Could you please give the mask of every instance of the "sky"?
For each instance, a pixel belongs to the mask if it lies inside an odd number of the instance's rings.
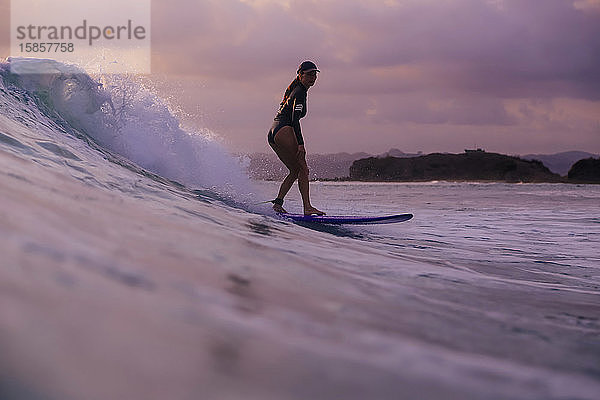
[[[188,129],[211,129],[233,152],[269,152],[266,137],[286,86],[294,79],[298,65],[305,60],[313,60],[321,70],[316,85],[308,91],[308,114],[301,122],[308,153],[364,152],[380,154],[394,147],[405,152],[461,152],[472,147],[508,154],[549,153],[578,150],[600,153],[600,0],[249,0],[165,0],[152,2],[152,73],[144,78],[166,99]],[[8,0],[0,0],[0,57],[9,56]]]

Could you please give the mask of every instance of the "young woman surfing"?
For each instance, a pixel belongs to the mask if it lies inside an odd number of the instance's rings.
[[[299,120],[306,115],[307,109],[306,104],[308,89],[315,84],[319,70],[313,61],[304,61],[297,70],[297,76],[286,90],[273,124],[268,134],[268,143],[290,172],[281,185],[278,196],[273,202],[273,209],[280,213],[287,213],[283,206],[283,199],[297,178],[305,215],[324,215],[326,214],[311,205],[309,193],[309,172],[306,161],[306,153]]]

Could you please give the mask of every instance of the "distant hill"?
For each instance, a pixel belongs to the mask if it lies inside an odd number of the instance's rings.
[[[365,181],[421,181],[444,180],[475,181],[535,182],[560,182],[565,180],[558,175],[553,173],[539,161],[534,160],[530,161],[506,155],[481,151],[470,151],[462,154],[441,154],[437,153],[413,158],[402,158],[394,157],[378,158],[372,157],[355,161],[350,168],[350,179]]]
[[[392,157],[404,158],[417,157],[423,155],[421,152],[417,153],[418,154],[412,153],[405,153],[399,149],[393,148],[387,152],[376,156],[379,158]]]
[[[562,176],[566,176],[571,167],[578,161],[584,159],[592,157],[600,157],[597,155],[580,151],[569,151],[549,155],[539,154],[528,154],[520,157],[526,160],[540,160],[549,170]]]
[[[569,181],[577,182],[592,183],[600,183],[600,159],[588,158],[586,159],[582,159],[575,163],[568,173]]]

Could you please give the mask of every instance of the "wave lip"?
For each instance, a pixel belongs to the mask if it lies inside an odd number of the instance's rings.
[[[4,84],[8,84],[13,91],[24,91],[35,99],[35,113],[43,114],[69,131],[90,139],[104,148],[122,156],[148,171],[193,188],[209,188],[238,198],[246,196],[255,190],[240,159],[230,154],[218,140],[217,136],[208,129],[194,132],[182,128],[180,121],[171,111],[168,104],[145,87],[133,77],[122,75],[107,75],[93,77],[77,66],[65,64],[49,59],[9,58],[0,68],[0,75]],[[46,73],[31,73],[40,70]]]

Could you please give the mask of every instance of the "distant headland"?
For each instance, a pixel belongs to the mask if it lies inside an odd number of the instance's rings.
[[[600,183],[600,159],[591,158],[587,158],[579,161],[574,164],[567,175],[569,182],[578,183]]]
[[[441,180],[448,181],[480,181],[538,183],[600,183],[600,160],[593,159],[583,160],[575,164],[569,173],[568,177],[563,177],[550,171],[540,160],[525,160],[518,157],[486,152],[480,148],[476,150],[466,150],[461,154],[446,154],[436,153],[408,158],[402,158],[389,156],[381,158],[373,157],[357,160],[351,165],[349,172],[349,180],[358,181],[408,182]]]
[[[534,182],[591,183],[600,183],[599,155],[578,151],[570,151],[553,154],[530,154],[522,156],[511,156],[488,152],[482,149],[468,150],[460,154],[436,153],[426,155],[422,153],[405,153],[397,149],[392,149],[387,152],[376,156],[366,153],[309,154],[307,159],[310,170],[310,176],[312,180],[359,181],[406,181],[410,182],[439,180],[466,181]],[[267,180],[282,180],[287,174],[287,170],[273,153],[256,153],[243,156],[247,159],[248,171],[252,179]]]

